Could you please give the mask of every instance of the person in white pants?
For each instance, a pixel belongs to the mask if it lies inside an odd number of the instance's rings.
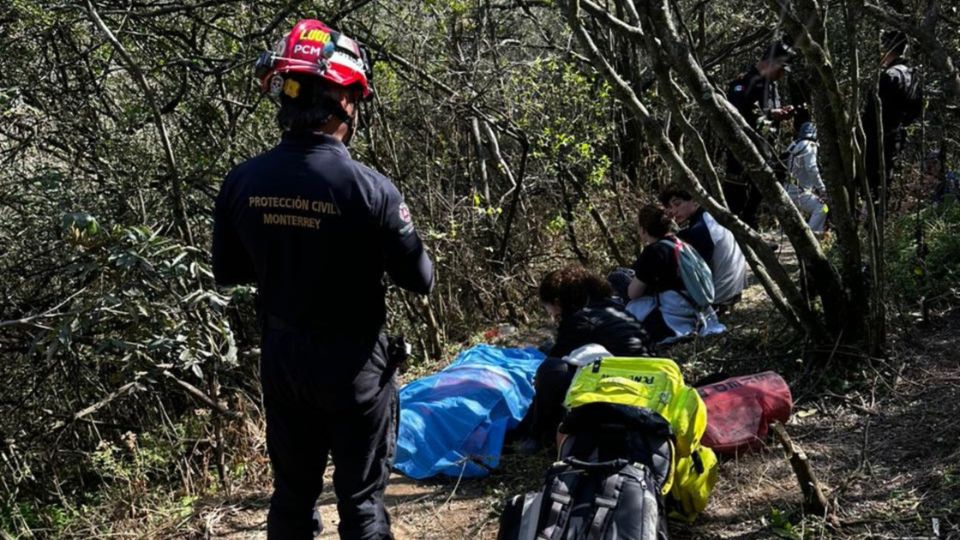
[[[811,122],[805,122],[800,126],[795,139],[786,150],[787,158],[787,171],[792,179],[785,187],[790,198],[801,213],[808,217],[808,225],[814,233],[823,233],[826,221],[828,208],[822,196],[826,190],[820,174],[817,158],[818,152],[817,133],[816,126]]]

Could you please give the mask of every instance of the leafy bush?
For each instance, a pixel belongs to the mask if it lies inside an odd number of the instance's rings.
[[[887,274],[890,294],[900,302],[910,304],[925,300],[929,302],[948,302],[960,297],[960,204],[950,202],[924,209],[920,214],[919,221],[922,226],[922,250],[918,251],[918,240],[917,215],[905,216],[895,221],[888,232],[886,248]]]

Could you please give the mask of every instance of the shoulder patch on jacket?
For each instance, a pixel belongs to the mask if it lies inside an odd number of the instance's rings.
[[[404,201],[398,205],[398,216],[404,225],[400,230],[400,234],[404,235],[408,234],[414,230],[414,226],[412,220],[412,216],[408,206]]]

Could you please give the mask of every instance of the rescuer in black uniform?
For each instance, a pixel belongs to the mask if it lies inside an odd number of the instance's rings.
[[[863,116],[863,125],[866,140],[865,157],[866,175],[878,217],[882,219],[881,190],[890,184],[901,149],[906,140],[906,128],[920,117],[923,105],[922,86],[919,80],[919,75],[903,58],[907,45],[907,37],[900,31],[885,31],[881,38],[884,55],[880,63],[881,69],[876,94],[869,94]],[[880,116],[883,135],[882,144],[883,170],[879,163],[881,147],[878,135],[878,115]],[[878,113],[877,96],[880,104]]]
[[[355,131],[358,102],[371,94],[367,56],[356,42],[315,20],[304,20],[256,63],[263,90],[279,99],[282,140],[276,147],[236,167],[226,177],[216,203],[213,245],[213,270],[219,285],[255,282],[259,290],[259,315],[263,325],[261,375],[267,424],[267,446],[274,473],[274,489],[268,517],[268,538],[311,538],[320,526],[313,516],[329,454],[335,462],[334,483],[342,538],[392,539],[383,497],[395,448],[398,402],[393,373],[398,355],[390,355],[383,329],[385,323],[384,274],[405,289],[426,295],[433,286],[433,268],[413,225],[409,210],[392,181],[352,159],[346,146]]]
[[[790,117],[793,113],[793,107],[781,105],[777,83],[789,68],[789,63],[796,54],[791,47],[781,42],[776,42],[766,49],[760,61],[729,83],[728,98],[747,122],[764,140],[757,147],[770,162],[776,154],[773,147],[773,140],[780,121]],[[742,165],[729,149],[727,153],[726,178],[723,185],[724,195],[731,211],[752,227],[757,227],[757,215],[761,201],[760,193],[745,173]]]

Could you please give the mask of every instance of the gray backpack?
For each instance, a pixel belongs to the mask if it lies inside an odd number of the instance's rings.
[[[666,482],[673,477],[674,436],[669,423],[661,416],[651,410],[619,404],[594,402],[574,407],[559,428],[566,436],[559,450],[560,460],[547,471],[542,488],[538,491],[516,496],[508,500],[501,516],[498,540],[668,540],[666,504],[661,495]]]
[[[712,305],[715,300],[715,293],[712,272],[708,265],[700,255],[693,247],[679,239],[666,238],[659,240],[673,247],[679,273],[686,290],[685,296],[696,308],[704,309]]]
[[[646,466],[623,459],[593,463],[568,458],[556,463],[548,470],[543,490],[516,496],[508,501],[501,516],[498,540],[667,540],[666,513],[654,476]]]

